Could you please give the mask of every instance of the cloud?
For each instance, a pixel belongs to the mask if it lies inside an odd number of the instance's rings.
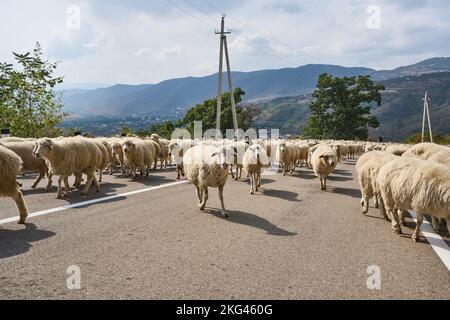
[[[182,10],[167,1],[78,0],[1,0],[0,9],[3,14],[0,23],[0,34],[3,44],[0,48],[0,61],[12,61],[11,51],[22,52],[31,50],[37,40],[52,60],[62,60],[59,72],[66,77],[66,82],[79,83],[87,82],[108,83],[154,83],[170,78],[188,76],[201,76],[217,72],[219,49],[219,39],[212,30],[219,27],[221,12],[227,13],[226,28],[231,28],[232,32],[228,37],[230,57],[233,70],[247,71],[260,69],[290,67],[311,63],[325,63],[388,69],[435,56],[447,56],[450,51],[450,11],[444,1],[434,0],[325,0],[317,1],[295,0],[266,0],[230,1],[208,0],[214,6],[210,6],[204,1],[195,1],[196,9],[186,1],[174,0]],[[78,5],[81,9],[81,30],[69,30],[66,25],[68,5]],[[381,30],[371,30],[367,29],[367,9],[368,5],[378,5],[381,15]]]

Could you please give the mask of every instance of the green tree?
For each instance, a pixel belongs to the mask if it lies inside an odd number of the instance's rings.
[[[203,130],[212,129],[216,128],[216,113],[217,99],[213,98],[204,101],[202,104],[198,104],[187,112],[186,116],[177,124],[180,126],[184,126],[192,135],[194,127],[194,121],[202,121],[203,126]],[[252,126],[252,125],[257,119],[261,113],[258,107],[252,104],[246,105],[237,105],[236,109],[238,121],[238,125],[240,129],[246,130]],[[231,106],[231,98],[229,93],[222,94],[221,125],[222,130],[229,129],[234,129]],[[234,95],[236,104],[240,103],[245,93],[241,88],[235,88]]]
[[[0,126],[5,127],[10,129],[12,135],[25,137],[31,137],[54,136],[63,133],[57,126],[68,114],[62,111],[61,94],[55,91],[55,87],[63,82],[63,77],[56,77],[53,75],[57,67],[57,63],[52,63],[44,59],[42,50],[40,44],[37,43],[35,49],[31,52],[23,54],[13,53],[16,63],[20,69],[15,69],[12,64],[4,63],[0,63]]]
[[[370,113],[370,105],[375,103],[379,106],[381,103],[381,91],[385,89],[382,84],[376,84],[371,80],[369,76],[347,77],[340,78],[325,74],[319,76],[317,87],[313,95],[314,100],[310,105],[311,115],[305,127],[304,136],[313,138],[336,139],[357,139],[366,140],[368,137],[368,127],[377,128],[379,125],[377,118]]]

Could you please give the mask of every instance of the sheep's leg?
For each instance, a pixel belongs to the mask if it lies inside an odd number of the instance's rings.
[[[239,167],[239,172],[238,179],[241,179],[243,167],[244,166],[240,165],[239,165],[238,169]]]
[[[219,186],[219,197],[221,204],[221,212],[223,217],[226,218],[229,216],[226,213],[226,212],[224,204],[223,194],[224,186]]]
[[[447,218],[446,220],[447,228],[449,234],[450,236],[450,218]]]
[[[177,178],[175,179],[180,180],[181,178],[181,171],[179,166],[177,166]]]
[[[398,211],[395,207],[394,209],[389,210],[391,217],[391,223],[393,231],[397,234],[402,234],[402,230],[399,221]]]
[[[386,211],[382,197],[375,195],[375,197],[379,197],[379,202],[380,206],[379,207],[380,213],[382,218],[386,220],[389,220],[388,216],[386,215]]]
[[[232,179],[235,179],[235,176],[233,170],[233,165],[230,165],[230,173],[232,177]]]
[[[424,217],[423,213],[419,213],[418,211],[417,216],[417,221],[415,230],[412,236],[412,240],[416,242],[420,239],[420,229],[421,225],[423,222]]]
[[[432,227],[435,232],[439,232],[440,228],[440,226],[439,219],[436,217],[432,216]]]
[[[46,193],[47,192],[49,191],[52,184],[52,175],[54,175],[50,172],[48,172],[47,179],[48,179],[46,188],[45,189]]]
[[[207,187],[202,190],[202,195],[203,201],[200,205],[200,210],[203,211],[204,211],[206,204],[207,201],[209,197],[208,192],[208,187]]]
[[[250,183],[251,185],[250,190],[250,194],[254,194],[255,193],[254,186],[254,178],[253,173],[248,174],[250,175]]]
[[[92,186],[92,183],[95,178],[95,174],[91,172],[85,174],[87,174],[87,181],[85,186],[81,194],[83,195],[87,195],[91,186]]]
[[[61,188],[61,184],[64,178],[65,177],[61,176],[58,179],[58,183],[57,198],[61,199],[62,198],[63,198],[62,190]]]
[[[33,189],[37,187],[37,186],[41,180],[45,175],[45,170],[41,170],[38,177],[37,178],[32,185],[31,188],[33,188]]]
[[[102,170],[99,170],[99,177],[98,181],[101,182],[102,182],[102,177],[103,175]]]
[[[28,215],[28,211],[26,205],[24,201],[23,195],[21,191],[17,190],[16,194],[13,197],[19,212],[20,218],[18,222],[18,224],[25,224],[26,219]]]
[[[68,178],[68,176],[65,176],[64,179],[64,183],[65,193],[68,197],[70,189]]]
[[[321,176],[320,178],[321,188],[321,190],[324,190],[323,180]]]
[[[195,186],[198,199],[198,206],[200,207],[202,202],[202,198],[203,196],[201,191],[199,187],[197,186]]]
[[[327,188],[327,177],[326,176],[322,179],[324,179],[324,190],[328,189]]]
[[[374,199],[375,197],[375,208],[379,209],[379,204],[378,197],[375,196]]]
[[[163,170],[163,157],[161,157],[160,160],[160,169]]]
[[[369,196],[365,194],[364,195],[363,204],[363,208],[362,212],[363,214],[367,214],[367,213],[369,209]]]

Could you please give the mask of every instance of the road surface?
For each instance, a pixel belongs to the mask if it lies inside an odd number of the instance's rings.
[[[25,199],[31,213],[54,208],[59,208],[53,212],[30,218],[24,227],[7,220],[17,215],[13,200],[0,197],[0,299],[102,299],[106,298],[155,299],[444,299],[450,299],[450,272],[426,240],[415,243],[410,239],[414,225],[410,218],[402,237],[391,232],[390,223],[380,219],[378,210],[372,207],[367,216],[362,216],[359,202],[360,194],[354,174],[355,160],[346,160],[328,181],[329,191],[321,191],[319,182],[309,169],[301,168],[293,176],[269,175],[263,178],[263,191],[250,196],[247,181],[228,181],[225,190],[225,204],[229,212],[229,219],[220,218],[217,190],[211,190],[206,214],[197,209],[194,188],[186,183],[174,184],[176,173],[172,170],[153,172],[151,177],[133,182],[129,178],[105,176],[101,193],[82,198],[74,191],[70,199],[56,200],[56,193],[44,193],[42,189],[29,190],[34,176],[23,177]],[[67,288],[69,266],[78,266],[81,273],[81,290],[71,290]],[[112,195],[120,195],[97,203],[83,203],[88,200],[104,198]],[[369,289],[367,283],[369,276],[374,282],[381,289]],[[74,207],[65,209],[59,207],[82,202]],[[442,249],[449,250],[447,237]],[[138,189],[146,192],[132,193]]]

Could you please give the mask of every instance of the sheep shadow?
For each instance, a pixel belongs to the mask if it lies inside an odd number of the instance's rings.
[[[4,229],[0,228],[0,243],[2,244],[0,247],[0,260],[22,254],[26,252],[33,246],[31,243],[43,240],[51,237],[57,234],[51,231],[38,229],[35,225],[31,223],[27,223],[24,229],[20,230],[12,230]]]
[[[352,173],[348,172],[347,170],[337,169],[332,173],[339,175],[346,176],[352,176]]]
[[[351,197],[360,199],[361,197],[361,193],[359,189],[354,189],[338,187],[334,187],[331,191],[338,194],[349,196]]]
[[[333,175],[329,175],[327,179],[331,181],[346,181],[353,180],[353,178],[349,177]]]
[[[302,179],[313,180],[316,178],[313,172],[311,171],[302,170],[300,171],[295,171],[293,175],[291,175]]]
[[[261,190],[263,195],[266,196],[277,198],[285,200],[292,202],[300,202],[303,200],[298,199],[298,193],[293,192],[284,190],[270,189],[263,189]]]
[[[299,234],[297,233],[288,231],[278,227],[267,220],[258,216],[253,214],[240,211],[227,211],[228,217],[224,220],[229,222],[248,226],[266,231],[267,234],[275,236],[295,236]],[[220,211],[208,209],[206,212],[215,216],[222,217]]]

